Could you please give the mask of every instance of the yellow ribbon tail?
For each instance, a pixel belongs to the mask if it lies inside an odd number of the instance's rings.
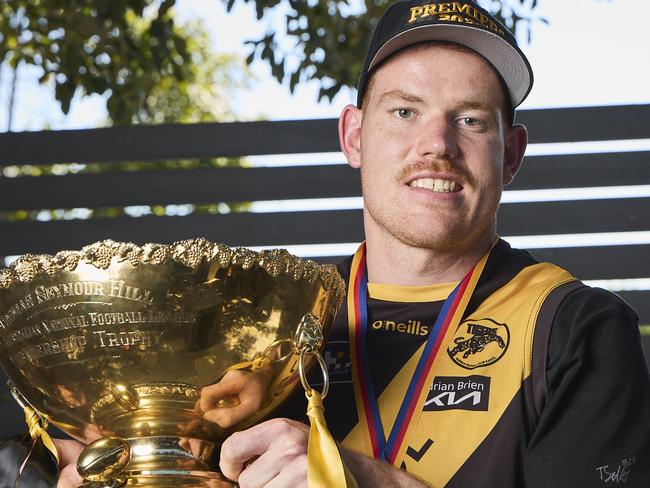
[[[35,410],[28,406],[24,406],[24,410],[25,420],[29,429],[29,434],[34,441],[40,438],[44,445],[54,456],[58,465],[59,461],[59,457],[57,449],[52,439],[46,430],[47,426],[47,423]]]
[[[341,457],[338,448],[327,427],[324,415],[323,401],[320,393],[312,389],[310,394],[307,394],[308,402],[307,413],[311,425],[309,434],[308,451],[308,488],[357,488],[357,483]]]

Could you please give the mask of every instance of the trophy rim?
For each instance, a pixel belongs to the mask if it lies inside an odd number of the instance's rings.
[[[61,250],[54,255],[46,254],[25,254],[19,257],[7,267],[0,266],[0,290],[7,290],[16,285],[28,285],[38,278],[45,275],[52,278],[60,272],[74,272],[81,262],[102,270],[108,269],[114,261],[120,264],[128,261],[134,267],[142,265],[161,265],[171,261],[194,270],[204,263],[217,264],[222,268],[237,266],[246,270],[256,265],[274,278],[284,274],[292,276],[294,280],[306,279],[311,282],[318,280],[324,290],[331,290],[338,307],[342,303],[345,292],[345,283],[333,264],[319,264],[312,260],[300,258],[281,248],[257,251],[244,247],[232,247],[202,238],[176,241],[170,244],[150,242],[140,246],[132,242],[116,241],[109,239],[94,242],[85,246],[80,250]]]

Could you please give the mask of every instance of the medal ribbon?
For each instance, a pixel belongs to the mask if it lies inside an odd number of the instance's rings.
[[[357,408],[368,450],[376,458],[385,460],[396,466],[403,456],[411,430],[415,427],[428,393],[426,386],[431,384],[433,377],[433,365],[449,328],[455,329],[459,324],[486,262],[489,251],[459,283],[445,301],[427,340],[387,441],[383,429],[377,399],[372,385],[366,353],[367,313],[367,275],[365,259],[365,242],[356,252],[352,262],[348,291],[348,323],[352,361],[352,370]]]

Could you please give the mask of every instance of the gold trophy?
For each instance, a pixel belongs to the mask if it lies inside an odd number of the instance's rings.
[[[129,486],[148,487],[230,487],[234,485],[207,465],[211,454],[232,433],[249,427],[268,417],[300,381],[308,388],[303,372],[313,363],[319,363],[327,387],[326,368],[319,351],[345,293],[344,284],[335,267],[302,260],[283,250],[253,251],[196,239],[168,245],[120,243],[106,240],[85,247],[80,251],[62,251],[54,256],[26,254],[0,273],[0,360],[10,380],[12,393],[23,407],[34,410],[42,427],[48,421],[87,445],[76,465],[88,488]]]

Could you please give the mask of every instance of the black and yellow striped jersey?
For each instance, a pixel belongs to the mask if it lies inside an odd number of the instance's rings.
[[[636,314],[615,294],[585,286],[560,267],[538,262],[527,252],[513,249],[502,239],[493,250],[459,327],[444,346],[445,360],[440,363],[400,467],[435,487],[545,488],[614,486],[650,487],[650,380],[640,344]],[[454,283],[420,287],[368,284],[368,329],[366,344],[370,372],[385,432],[390,430],[425,341],[447,295],[452,291]],[[352,382],[346,306],[339,313],[324,352],[331,384],[326,403],[326,416],[331,433],[344,447],[369,454],[358,418]],[[297,394],[279,414],[304,420],[304,395]],[[348,279],[350,259],[338,266],[343,278]]]

